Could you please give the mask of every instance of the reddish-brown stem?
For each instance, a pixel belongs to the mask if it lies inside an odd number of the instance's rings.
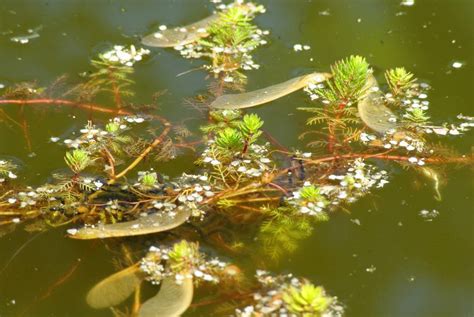
[[[105,158],[107,162],[110,167],[110,171],[109,174],[111,178],[114,178],[115,176],[115,160],[113,156],[107,148],[104,148],[103,151]]]
[[[27,146],[28,151],[30,152],[32,151],[32,147],[31,140],[29,134],[29,130],[27,121],[25,117],[24,111],[24,107],[23,104],[20,108],[21,124],[22,129],[23,133]]]
[[[120,90],[115,81],[112,75],[112,72],[110,72],[110,76],[109,77],[112,85],[112,89],[114,97],[115,104],[117,108],[121,108],[122,103]]]
[[[95,104],[81,103],[73,101],[61,99],[55,99],[44,98],[40,99],[24,99],[26,100],[18,99],[6,99],[0,100],[0,104],[10,104],[33,105],[41,104],[48,105],[56,105],[58,106],[63,105],[88,110],[105,113],[115,114],[116,115],[130,115],[133,113],[120,109],[111,109],[99,106]]]
[[[271,182],[269,183],[268,184],[268,185],[277,189],[284,193],[286,196],[288,193],[289,192],[282,187],[277,184]]]
[[[51,285],[48,288],[39,298],[38,301],[41,301],[49,297],[53,292],[58,287],[72,277],[72,276],[77,269],[81,262],[80,261],[76,261],[68,270]]]
[[[282,151],[287,151],[288,153],[288,149],[280,143],[268,132],[264,130],[263,129],[263,133],[265,136],[274,146]]]

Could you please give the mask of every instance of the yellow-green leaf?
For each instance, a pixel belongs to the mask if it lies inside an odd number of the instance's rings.
[[[97,309],[110,307],[118,305],[129,297],[141,283],[145,277],[145,274],[139,269],[138,265],[134,265],[109,276],[95,285],[88,293],[86,299],[87,303],[92,307]]]
[[[156,296],[146,301],[141,307],[139,313],[139,317],[176,317],[180,316],[187,310],[191,303],[193,298],[193,281],[189,278],[184,279],[181,284],[177,285],[174,277],[168,277],[163,280],[159,291]]]
[[[366,94],[358,103],[358,111],[362,121],[371,129],[379,133],[383,134],[390,130],[398,128],[398,123],[390,121],[392,118],[396,118],[390,109],[383,104],[383,96],[378,87],[377,81],[373,75],[369,75],[365,86]]]
[[[190,209],[184,209],[180,210],[177,210],[176,214],[172,216],[167,213],[157,213],[136,219],[136,220],[126,222],[102,225],[97,225],[93,227],[84,227],[69,235],[69,237],[76,239],[90,239],[131,236],[142,235],[166,231],[177,227],[185,222],[191,214]]]
[[[324,81],[330,77],[331,75],[327,73],[319,73],[315,72],[307,75],[297,77],[281,83],[257,90],[249,92],[237,94],[229,94],[218,97],[215,101],[211,103],[210,107],[220,109],[240,109],[258,106],[259,105],[270,102],[303,88],[310,83],[319,83]]]

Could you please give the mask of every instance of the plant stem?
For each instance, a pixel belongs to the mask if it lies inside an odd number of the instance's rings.
[[[117,181],[116,180],[124,176],[131,170],[139,164],[158,144],[160,144],[170,131],[171,129],[171,124],[166,120],[161,118],[161,120],[164,126],[164,129],[160,135],[156,138],[154,140],[132,163],[108,182],[109,185],[113,184]]]

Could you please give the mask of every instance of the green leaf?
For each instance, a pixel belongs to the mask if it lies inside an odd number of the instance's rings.
[[[405,70],[406,69],[402,67],[400,68],[391,69],[386,71],[385,76],[387,82],[390,88],[394,95],[402,94],[414,84],[416,80],[413,74]]]
[[[73,172],[77,174],[83,170],[92,162],[87,152],[81,149],[75,149],[67,153],[66,151],[65,158],[64,158],[66,163]]]

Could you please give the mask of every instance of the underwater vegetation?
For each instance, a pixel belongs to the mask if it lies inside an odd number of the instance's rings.
[[[246,91],[247,76],[259,68],[251,55],[256,49],[267,44],[268,31],[259,29],[253,22],[255,15],[266,12],[263,6],[249,2],[238,1],[228,5],[221,5],[214,14],[190,25],[170,28],[163,25],[140,41],[151,49],[130,45],[116,45],[91,60],[91,68],[81,83],[71,85],[60,97],[53,94],[56,83],[46,88],[23,83],[6,88],[0,96],[0,104],[36,105],[41,104],[79,108],[85,111],[111,115],[105,123],[91,119],[69,136],[50,140],[64,149],[64,164],[68,171],[53,174],[43,185],[31,186],[17,181],[20,170],[14,160],[0,159],[0,229],[7,231],[22,227],[32,232],[62,226],[68,238],[80,240],[102,239],[118,243],[113,238],[125,238],[122,259],[117,272],[92,285],[85,297],[88,304],[95,309],[109,309],[117,316],[180,316],[190,309],[211,305],[217,316],[344,316],[344,304],[315,281],[291,275],[267,272],[271,263],[296,250],[317,228],[318,223],[328,221],[334,213],[350,210],[351,204],[387,187],[394,168],[420,173],[433,183],[433,199],[442,200],[441,180],[445,165],[473,165],[472,155],[457,153],[441,141],[448,136],[461,136],[474,126],[474,117],[460,115],[451,122],[432,122],[429,113],[429,85],[420,81],[408,69],[397,67],[377,74],[365,57],[355,55],[336,61],[325,70],[319,70],[253,91]],[[176,50],[183,58],[203,60],[210,84],[209,93],[192,101],[206,116],[197,132],[162,117],[154,105],[134,105],[134,66],[152,54],[151,47]],[[308,95],[308,106],[297,108],[308,115],[304,133],[293,136],[307,142],[303,149],[284,149],[263,130],[264,120],[249,108],[260,106],[272,107],[272,101],[301,90]],[[180,175],[171,178],[160,171],[160,163],[173,161],[185,151],[195,154],[194,169],[180,171]],[[22,123],[0,110],[1,120],[24,130]],[[145,284],[155,288],[152,297],[142,298],[141,290]],[[112,108],[94,103],[104,95],[113,102]],[[243,257],[257,268],[250,272],[241,269]],[[138,250],[131,255],[127,244],[134,239]]]

